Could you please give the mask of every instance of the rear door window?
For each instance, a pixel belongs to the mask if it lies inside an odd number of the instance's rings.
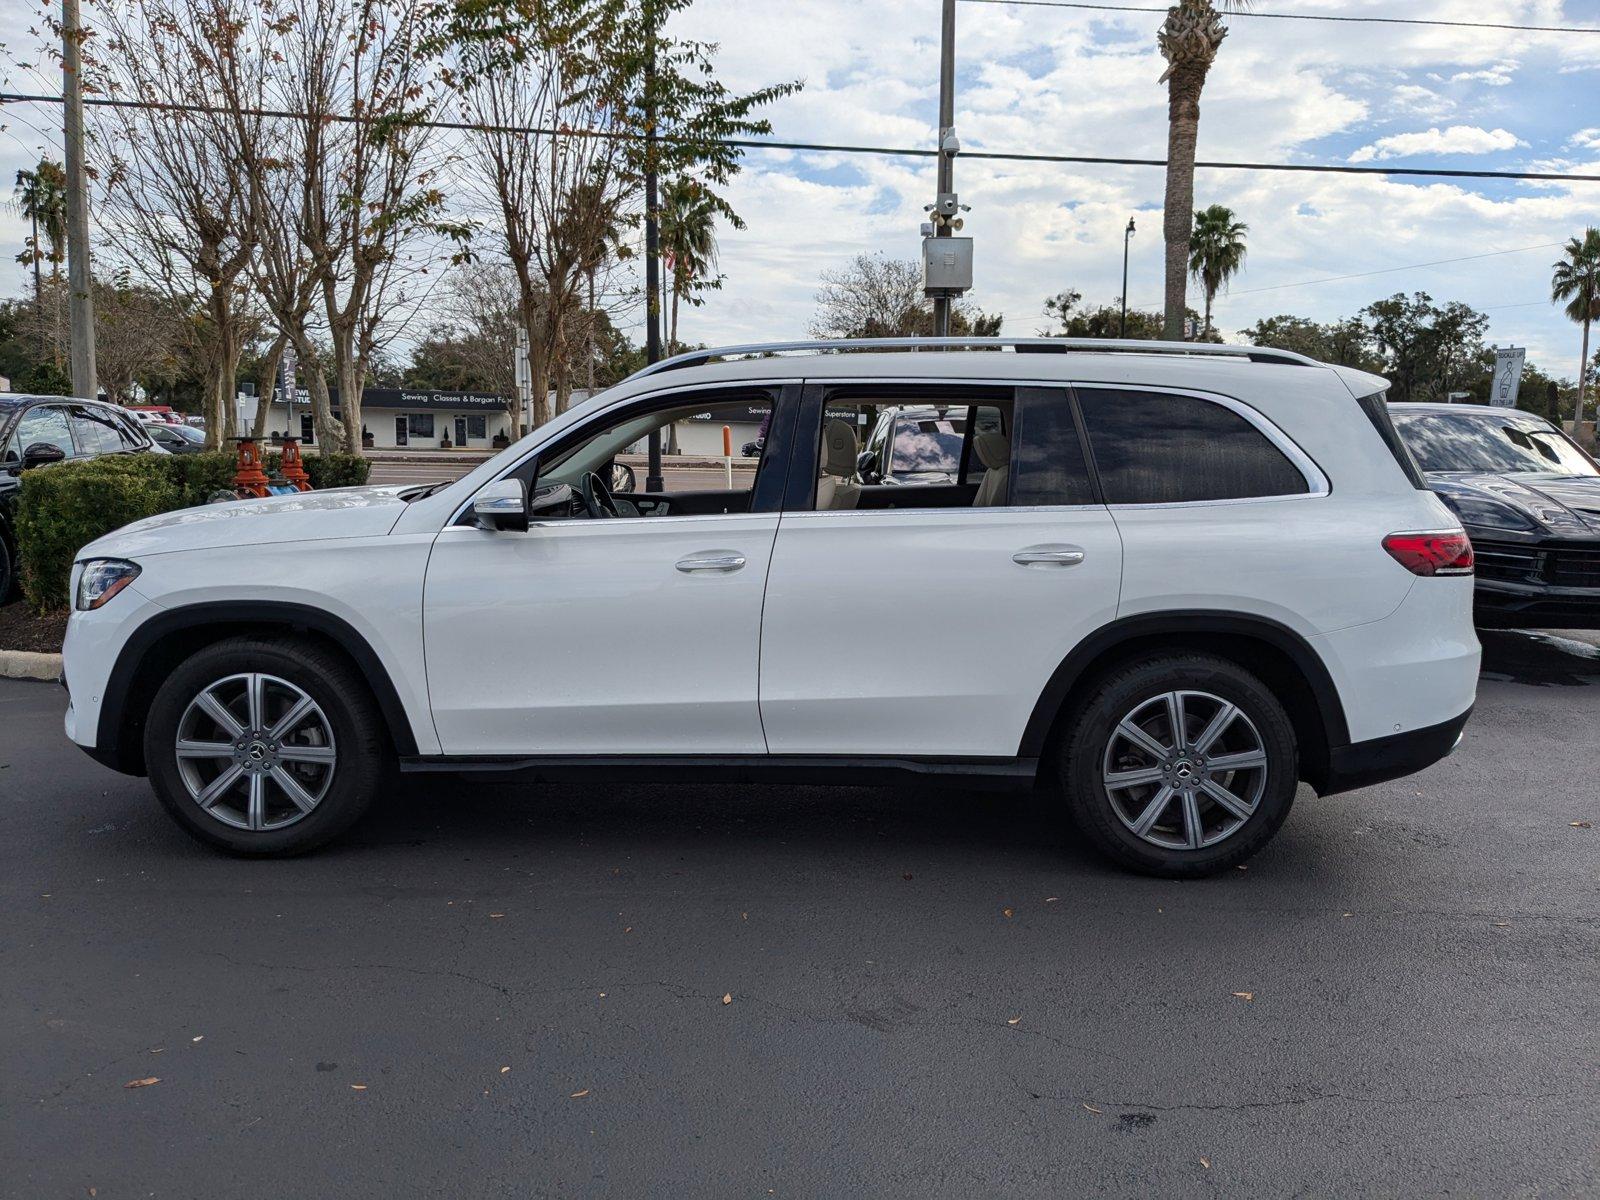
[[[1011,503],[1018,506],[1078,506],[1096,502],[1078,428],[1066,390],[1062,388],[1019,388],[1014,480]]]
[[[1183,503],[1305,494],[1311,490],[1302,472],[1250,420],[1222,404],[1198,397],[1163,392],[1087,387],[1077,391],[1104,499],[1109,504]]]

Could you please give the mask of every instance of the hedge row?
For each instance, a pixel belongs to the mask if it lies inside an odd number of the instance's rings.
[[[111,455],[32,469],[22,474],[16,524],[23,593],[39,613],[68,608],[71,565],[81,547],[131,522],[160,513],[206,503],[219,493],[232,494],[236,458],[227,452],[190,455]],[[359,485],[369,478],[369,461],[343,453],[305,457],[305,467],[315,488]],[[277,471],[277,454],[267,455],[268,474]]]

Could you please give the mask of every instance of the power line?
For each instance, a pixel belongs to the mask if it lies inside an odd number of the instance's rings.
[[[1571,27],[1523,25],[1508,23],[1355,15],[1262,12],[1248,9],[1231,13],[1229,17],[1242,17],[1287,20],[1357,23],[1559,33],[1600,33],[1600,27]],[[1056,8],[1097,11],[1166,14],[1167,7],[1078,2],[1074,0],[957,0],[964,3]]]
[[[1600,182],[1600,174],[1361,166],[1228,161],[1196,161],[1195,167],[1225,170],[1442,178],[1469,178],[1564,182]],[[739,149],[932,158],[941,153],[935,148],[903,147],[736,138],[703,139]],[[630,131],[483,124],[457,121],[417,120],[415,127],[482,133],[508,133],[577,138],[632,139],[643,135]],[[978,160],[1123,166],[1166,167],[1167,159],[962,150],[959,157]],[[97,97],[84,99],[85,106],[195,113],[218,113],[226,110],[217,107],[166,102]],[[0,103],[62,103],[60,96],[0,93]],[[308,120],[308,114],[285,110],[245,109],[243,116]],[[326,119],[339,123],[365,123],[370,119],[337,114]],[[663,140],[686,140],[680,136],[664,132],[659,135]]]

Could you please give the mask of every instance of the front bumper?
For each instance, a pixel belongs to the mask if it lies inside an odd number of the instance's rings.
[[[1482,628],[1543,628],[1600,629],[1600,588],[1563,587],[1545,584],[1531,584],[1479,578],[1477,582],[1474,597],[1474,622]]]
[[[1478,561],[1475,581],[1474,622],[1483,628],[1600,628],[1600,541],[1589,539],[1516,537],[1469,530]]]
[[[1369,786],[1415,773],[1448,756],[1458,743],[1472,712],[1470,708],[1456,717],[1435,725],[1375,739],[1330,748],[1326,773],[1314,783],[1318,794],[1325,796]]]

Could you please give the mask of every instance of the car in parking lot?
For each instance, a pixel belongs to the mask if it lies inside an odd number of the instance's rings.
[[[1390,406],[1396,427],[1431,486],[1460,518],[1473,543],[1476,561],[1476,620],[1485,627],[1600,628],[1600,465],[1560,429],[1542,417],[1507,407],[1407,403]]]
[[[155,444],[172,454],[196,454],[204,452],[206,437],[205,430],[189,425],[164,422],[151,422],[144,427],[147,434]]]
[[[1421,479],[1389,422],[1382,378],[1275,350],[1210,345],[1001,339],[771,343],[691,352],[654,365],[553,420],[452,484],[351,489],[223,504],[141,520],[81,550],[65,647],[66,734],[104,764],[150,778],[156,796],[189,834],[243,856],[299,853],[338,835],[377,798],[388,769],[526,778],[914,781],[977,788],[1050,790],[1102,854],[1133,870],[1184,878],[1240,864],[1279,829],[1303,780],[1323,795],[1420,770],[1454,748],[1474,703],[1480,652],[1471,621],[1473,552],[1458,520]],[[712,403],[748,405],[768,426],[756,471],[699,491],[613,493],[607,482],[617,454]],[[885,410],[939,410],[960,421],[959,467],[889,485],[863,481],[857,431]],[[936,618],[938,641],[896,633]]]
[[[28,469],[67,459],[94,457],[105,454],[150,452],[154,446],[142,425],[117,406],[99,402],[55,396],[0,394],[0,604],[9,598],[18,578],[19,564],[15,520],[22,473]]]

